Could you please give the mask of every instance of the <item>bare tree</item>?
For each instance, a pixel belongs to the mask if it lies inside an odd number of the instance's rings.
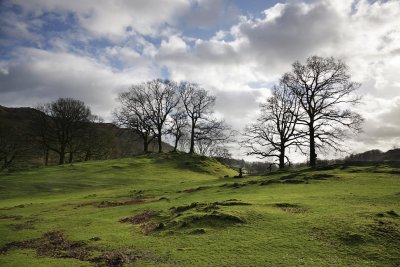
[[[59,156],[59,164],[64,164],[65,160],[65,155],[68,151],[68,148],[81,137],[82,133],[87,126],[89,119],[91,115],[90,108],[85,105],[84,102],[70,98],[60,98],[53,102],[42,105],[37,108],[42,113],[37,113],[34,118],[35,127],[33,128],[36,132],[40,139],[40,142],[49,150],[56,152]]]
[[[141,138],[143,142],[143,152],[147,153],[149,149],[149,144],[154,140],[155,136],[153,127],[152,122],[144,111],[135,104],[134,99],[130,96],[130,92],[126,92],[119,95],[119,100],[122,106],[117,110],[113,112],[115,123],[120,126],[125,127],[131,130]]]
[[[195,147],[198,153],[202,155],[213,156],[213,153],[225,146],[226,143],[232,142],[235,135],[235,131],[232,131],[231,127],[222,120],[212,119],[207,120],[209,121],[201,121],[197,126],[194,133]]]
[[[15,127],[10,123],[2,122],[0,124],[0,170],[3,170],[12,167],[17,159],[21,159],[26,153],[28,151],[32,148],[32,143],[28,135],[23,132],[19,129]]]
[[[180,106],[177,106],[173,113],[170,115],[171,119],[171,126],[169,130],[169,132],[174,138],[174,147],[173,152],[177,152],[178,145],[183,136],[185,135],[186,129],[188,126],[188,117],[186,112],[184,108]]]
[[[331,148],[335,150],[340,150],[341,142],[346,135],[346,130],[351,130],[355,132],[361,131],[361,125],[363,118],[358,114],[350,110],[349,106],[359,103],[360,98],[353,94],[361,85],[351,81],[351,77],[348,72],[348,67],[342,61],[331,58],[325,58],[314,56],[307,59],[304,65],[299,62],[294,62],[292,71],[284,75],[281,81],[284,85],[288,87],[298,100],[302,109],[306,114],[305,118],[300,119],[299,123],[303,125],[307,128],[309,147],[310,166],[315,167],[317,158],[316,149],[321,150],[325,148]]]
[[[301,146],[300,138],[304,136],[297,129],[297,124],[302,115],[299,112],[300,105],[297,99],[285,85],[281,83],[279,86],[275,86],[272,91],[272,96],[268,98],[266,102],[260,105],[261,113],[256,122],[246,127],[244,134],[244,140],[241,142],[242,146],[248,149],[248,155],[256,155],[262,158],[276,158],[279,162],[279,168],[282,169],[285,167],[285,161],[290,162],[286,152],[289,148],[294,146],[299,147]]]
[[[134,129],[141,135],[144,141],[144,150],[146,153],[148,149],[148,145],[154,137],[157,137],[158,145],[158,151],[162,153],[162,137],[165,132],[165,124],[169,115],[178,103],[179,99],[176,92],[177,86],[175,82],[165,80],[158,79],[131,86],[128,92],[121,93],[119,96],[119,100],[122,105],[122,109],[116,112],[115,117],[119,123]]]
[[[198,127],[199,123],[206,121],[208,117],[212,112],[212,107],[214,106],[216,97],[209,95],[208,91],[200,87],[196,84],[186,82],[180,83],[179,89],[181,100],[185,108],[185,110],[189,119],[190,129],[190,140],[189,153],[195,153],[195,148],[196,130]]]

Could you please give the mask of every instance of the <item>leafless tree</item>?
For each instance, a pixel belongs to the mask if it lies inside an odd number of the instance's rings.
[[[60,98],[57,100],[37,107],[40,112],[36,113],[34,119],[34,129],[42,144],[49,150],[56,152],[59,156],[59,164],[64,164],[65,160],[65,155],[68,151],[69,146],[81,137],[88,124],[89,119],[91,115],[90,108],[85,105],[84,102],[70,98]]]
[[[297,147],[301,149],[301,143],[300,139],[304,136],[296,128],[301,115],[299,111],[300,105],[297,99],[285,85],[281,83],[279,86],[275,86],[272,91],[272,96],[267,99],[266,102],[260,105],[261,113],[256,122],[246,127],[244,134],[244,138],[241,143],[242,146],[248,149],[248,155],[256,155],[262,158],[277,158],[280,170],[285,167],[285,161],[290,162],[286,152],[290,147]]]
[[[136,130],[142,137],[144,141],[144,150],[146,153],[148,149],[148,145],[155,136],[158,142],[158,151],[162,153],[162,137],[165,131],[165,124],[169,115],[178,103],[179,99],[177,95],[177,86],[175,82],[165,80],[157,79],[154,80],[135,85],[130,88],[128,92],[121,93],[119,96],[119,101],[121,102],[122,106],[121,110],[117,111],[115,115],[116,120],[121,124]]]
[[[206,90],[193,83],[184,82],[180,84],[179,89],[180,97],[186,112],[189,119],[190,134],[190,138],[189,153],[194,153],[195,151],[196,129],[198,129],[200,123],[207,121],[208,117],[212,112],[212,108],[215,103],[215,97],[210,95]]]
[[[155,136],[153,127],[152,122],[148,117],[148,115],[140,108],[138,108],[134,102],[134,98],[131,98],[129,91],[119,95],[119,100],[121,104],[121,107],[113,113],[115,123],[120,126],[125,127],[131,130],[141,138],[143,142],[143,152],[147,153],[149,149],[149,144],[154,140]]]
[[[17,159],[21,159],[24,155],[28,151],[32,148],[32,143],[28,135],[12,125],[11,123],[7,123],[2,121],[0,124],[0,170],[3,170],[12,167]]]
[[[171,118],[171,126],[169,130],[169,132],[174,138],[174,147],[173,152],[176,152],[180,141],[185,134],[188,126],[188,117],[186,112],[184,108],[183,107],[178,105],[175,109],[170,116]]]
[[[213,156],[213,153],[216,152],[217,146],[219,149],[226,146],[224,145],[232,141],[235,135],[235,131],[232,130],[230,126],[226,124],[224,120],[210,119],[209,120],[200,122],[195,129],[194,134],[195,145],[195,149],[198,153],[202,155]]]
[[[363,119],[360,115],[350,110],[349,106],[359,103],[360,98],[354,94],[361,85],[351,81],[347,65],[341,61],[333,58],[325,58],[314,56],[307,59],[304,65],[299,62],[294,62],[292,71],[285,74],[281,80],[282,83],[289,88],[299,101],[301,108],[306,114],[305,118],[299,119],[299,124],[304,125],[307,129],[309,148],[310,166],[315,167],[317,158],[316,149],[321,150],[327,148],[331,148],[335,150],[340,150],[342,141],[346,134],[346,130],[351,130],[355,132],[361,131],[361,126]]]

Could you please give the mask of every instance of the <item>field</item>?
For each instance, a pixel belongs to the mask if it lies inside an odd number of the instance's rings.
[[[335,167],[317,170],[301,169],[262,176],[235,178],[236,172],[208,158],[181,154],[153,154],[117,160],[96,161],[20,171],[0,175],[0,266],[302,266],[400,266],[400,169],[385,167]]]

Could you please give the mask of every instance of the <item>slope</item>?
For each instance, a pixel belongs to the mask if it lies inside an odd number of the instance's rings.
[[[234,178],[235,172],[208,158],[181,154],[154,154],[118,160],[98,161],[18,172],[1,176],[0,203],[0,266],[235,266],[395,266],[400,263],[399,251],[400,247],[400,190],[399,169],[383,167],[372,168],[360,167],[336,168],[313,171],[308,169],[240,179]]]

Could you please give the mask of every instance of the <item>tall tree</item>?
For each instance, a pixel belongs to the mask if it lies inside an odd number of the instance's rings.
[[[184,136],[188,126],[188,122],[187,118],[188,118],[187,114],[184,108],[180,106],[178,106],[171,115],[171,124],[169,132],[173,137],[174,139],[174,147],[173,152],[177,152],[178,145],[182,138]]]
[[[241,142],[242,146],[248,149],[248,155],[256,155],[262,158],[277,158],[280,170],[285,167],[285,161],[289,161],[286,151],[293,146],[301,148],[301,143],[300,139],[304,136],[296,128],[301,115],[299,111],[300,106],[295,95],[291,94],[291,92],[284,84],[280,83],[280,85],[273,88],[272,92],[272,96],[267,99],[266,102],[260,105],[261,113],[256,122],[246,127],[244,134],[244,140]]]
[[[361,85],[351,81],[351,77],[348,71],[348,67],[344,62],[331,58],[324,58],[316,56],[312,56],[306,60],[305,64],[296,61],[292,66],[292,71],[284,75],[281,81],[284,85],[288,87],[298,100],[300,105],[306,116],[298,122],[307,128],[309,147],[310,166],[315,168],[317,158],[316,149],[321,150],[328,147],[337,150],[341,148],[341,142],[346,135],[346,130],[351,130],[355,132],[361,131],[361,125],[363,118],[358,114],[349,109],[350,106],[359,103],[360,98],[354,94]]]
[[[179,89],[181,100],[184,106],[189,119],[190,129],[190,142],[189,153],[195,153],[195,143],[196,129],[198,128],[199,122],[205,121],[209,118],[207,117],[212,113],[212,109],[215,103],[215,97],[210,95],[209,92],[195,84],[186,82],[182,82],[179,87]]]
[[[122,106],[113,113],[115,122],[118,125],[124,127],[131,130],[141,138],[143,142],[143,152],[146,153],[149,151],[149,144],[153,141],[155,137],[154,130],[152,123],[148,116],[136,103],[137,100],[131,96],[130,92],[125,92],[120,94],[118,99]]]
[[[169,116],[178,103],[179,99],[177,93],[177,86],[175,82],[165,80],[158,79],[134,85],[130,88],[128,92],[121,93],[119,96],[119,100],[122,105],[122,108],[114,114],[117,121],[121,124],[136,130],[139,135],[144,139],[144,150],[146,153],[148,149],[148,145],[154,137],[157,137],[158,145],[158,151],[162,153],[162,137],[165,132],[165,124]]]
[[[37,109],[43,113],[35,113],[34,122],[34,129],[40,138],[40,142],[50,150],[56,152],[59,156],[59,164],[64,164],[65,160],[65,155],[68,151],[69,146],[70,146],[79,139],[86,128],[88,124],[91,113],[90,108],[84,104],[84,102],[70,98],[59,98],[58,100],[39,106]]]
[[[162,136],[166,131],[164,127],[168,117],[172,112],[179,102],[179,98],[177,94],[177,84],[173,81],[157,79],[157,80],[148,81],[145,85],[144,95],[146,100],[145,104],[148,107],[144,109],[148,111],[149,117],[155,127],[155,132],[157,137],[158,145],[158,152],[162,152]]]

